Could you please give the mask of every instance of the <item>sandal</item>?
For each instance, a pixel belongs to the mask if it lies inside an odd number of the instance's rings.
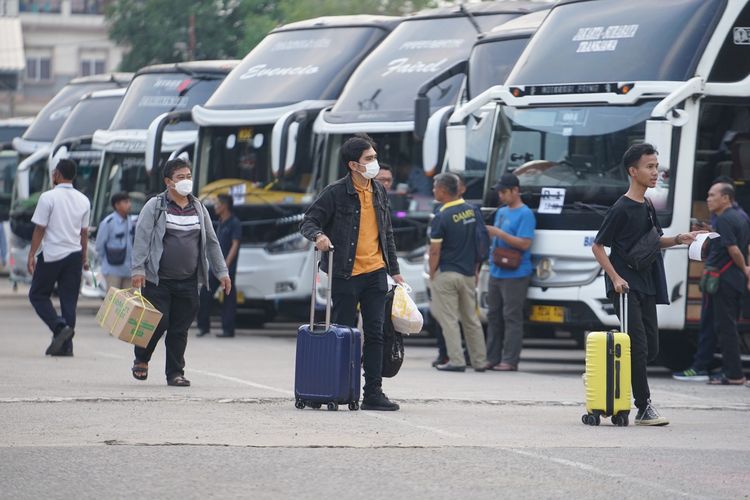
[[[711,379],[708,383],[710,385],[745,385],[747,381],[747,377],[743,377],[740,379],[730,379],[725,376],[715,378]]]
[[[190,381],[181,375],[177,375],[167,380],[167,384],[170,386],[187,387],[191,385]]]
[[[143,381],[147,379],[148,375],[148,364],[144,362],[135,361],[133,367],[131,368],[132,374],[135,379]]]

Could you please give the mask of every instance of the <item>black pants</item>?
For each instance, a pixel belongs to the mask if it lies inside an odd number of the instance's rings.
[[[739,344],[739,338],[737,328],[737,321],[740,311],[742,294],[729,285],[724,280],[720,280],[719,288],[710,300],[713,306],[714,328],[721,346],[723,370],[726,377],[732,379],[742,379],[743,375]]]
[[[716,350],[717,339],[716,335],[712,296],[708,294],[703,294],[700,328],[697,347],[692,366],[696,371],[708,371],[715,367],[714,355]]]
[[[631,366],[632,386],[635,405],[639,410],[646,407],[650,400],[650,391],[647,378],[647,364],[657,358],[659,347],[658,328],[655,296],[644,295],[636,291],[631,291],[628,295],[628,332],[631,343]],[[620,309],[619,296],[615,293],[611,298],[613,302],[616,314],[620,317]]]
[[[383,336],[384,311],[387,289],[387,281],[385,270],[354,276],[348,279],[334,278],[332,285],[332,323],[353,327],[357,327],[357,305],[359,304],[363,320],[364,345],[363,350],[363,364],[365,379],[365,383],[363,391],[365,397],[381,390],[382,382]]]
[[[61,260],[46,263],[42,255],[38,258],[29,293],[29,299],[36,312],[54,334],[64,327],[69,326],[75,329],[76,321],[76,311],[82,275],[82,252],[73,252]],[[56,284],[57,286],[60,305],[61,315],[58,315],[50,298]],[[68,340],[62,350],[67,350],[72,347],[72,341]]]
[[[197,320],[197,325],[201,331],[210,331],[210,314],[213,301],[213,297],[220,284],[219,280],[212,275],[210,275],[208,287],[205,286],[200,289],[200,305]],[[236,288],[234,285],[236,271],[231,269],[230,274],[232,285],[230,293],[224,295],[224,299],[221,305],[222,332],[234,334],[236,317],[237,303],[237,297]]]
[[[184,375],[185,362],[184,357],[187,341],[188,331],[196,315],[198,307],[198,287],[196,278],[190,278],[185,280],[174,280],[160,279],[158,286],[148,280],[142,291],[144,297],[152,303],[163,315],[147,348],[135,347],[135,361],[140,362],[149,362],[159,340],[166,331],[165,345],[166,349],[166,361],[165,372],[168,379],[180,375]]]

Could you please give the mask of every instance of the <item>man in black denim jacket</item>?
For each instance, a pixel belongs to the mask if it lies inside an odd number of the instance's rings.
[[[389,201],[384,187],[373,180],[379,169],[373,142],[368,136],[355,136],[344,143],[341,148],[342,163],[349,171],[348,175],[326,187],[306,212],[300,230],[304,237],[314,242],[319,250],[325,252],[334,247],[333,270],[327,269],[327,259],[322,259],[322,270],[332,276],[333,323],[354,327],[357,323],[357,304],[362,312],[364,337],[363,362],[365,376],[364,395],[361,408],[366,410],[398,411],[399,406],[388,399],[382,391],[383,330],[385,299],[388,288],[386,275],[390,274],[397,283],[404,282],[400,275],[391,223]]]

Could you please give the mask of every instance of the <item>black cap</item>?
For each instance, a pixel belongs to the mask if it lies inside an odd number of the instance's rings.
[[[498,190],[509,189],[515,187],[519,187],[519,182],[518,177],[511,173],[504,173],[501,177],[497,183],[496,182],[495,189]]]

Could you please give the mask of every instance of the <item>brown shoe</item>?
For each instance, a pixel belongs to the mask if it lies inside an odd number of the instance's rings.
[[[504,372],[513,371],[517,371],[517,367],[518,366],[505,363],[500,363],[492,368],[493,371],[499,371]]]

